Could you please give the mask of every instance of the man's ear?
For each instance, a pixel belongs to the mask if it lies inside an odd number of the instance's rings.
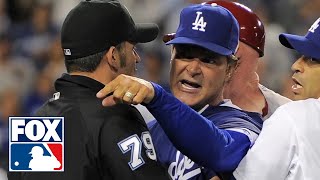
[[[234,62],[230,64],[231,63],[229,63],[226,70],[227,75],[226,73],[226,82],[229,82],[231,79],[236,69],[237,63],[239,62]]]
[[[111,46],[105,55],[105,60],[106,60],[108,65],[109,65],[111,70],[115,72],[119,71],[118,70],[118,63],[119,65],[118,61],[119,57],[118,59],[118,53],[115,47],[113,46]]]
[[[171,46],[171,56],[170,60],[171,64],[174,58],[175,58],[176,50],[172,44]]]

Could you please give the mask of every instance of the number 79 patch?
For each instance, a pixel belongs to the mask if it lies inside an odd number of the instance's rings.
[[[148,131],[141,133],[141,138],[136,134],[133,135],[125,139],[118,143],[118,146],[122,152],[124,154],[130,151],[131,151],[131,159],[129,163],[128,161],[128,164],[133,171],[137,169],[144,164],[145,164],[145,162],[141,155],[142,145],[146,148],[146,152],[145,152],[148,157],[153,160],[156,160],[156,154],[150,133]]]

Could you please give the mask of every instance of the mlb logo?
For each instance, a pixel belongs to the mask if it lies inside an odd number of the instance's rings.
[[[60,172],[64,171],[64,117],[9,117],[9,171],[25,171]]]
[[[69,49],[64,49],[64,54],[70,56],[71,54],[71,50]]]

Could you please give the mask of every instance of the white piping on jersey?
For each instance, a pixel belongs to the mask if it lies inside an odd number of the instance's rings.
[[[255,133],[246,128],[229,128],[225,130],[230,130],[242,133],[246,135],[249,139],[251,143],[251,147],[253,145],[258,136],[259,135]],[[218,106],[222,106],[231,107],[239,110],[243,110],[241,108],[232,103],[233,102],[229,99],[224,99],[222,103]],[[204,112],[209,106],[209,104],[208,104],[202,108],[202,109],[198,111],[198,114],[200,114]],[[320,101],[320,98],[319,99]]]
[[[198,111],[198,114],[202,114],[209,106],[209,104],[206,105],[201,109]]]
[[[241,108],[236,105],[232,103],[231,99],[224,99],[224,103],[223,103],[219,106],[225,106],[234,108],[239,110],[243,110]]]
[[[232,103],[233,102],[229,99],[224,99],[223,102],[218,106],[224,106],[231,107],[237,109],[242,110],[241,108]],[[202,114],[209,106],[209,104],[206,105],[201,109],[198,111],[198,114]]]

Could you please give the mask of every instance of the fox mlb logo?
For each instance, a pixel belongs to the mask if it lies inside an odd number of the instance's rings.
[[[9,117],[9,171],[43,171],[47,172],[64,171],[64,117]]]

